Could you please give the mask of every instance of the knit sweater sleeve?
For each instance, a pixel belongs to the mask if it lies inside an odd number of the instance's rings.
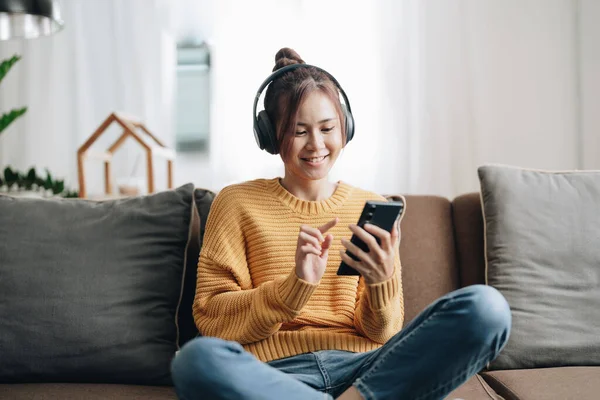
[[[309,283],[297,277],[294,270],[287,275],[262,284],[258,287],[253,286],[246,258],[245,237],[243,227],[243,213],[240,209],[238,199],[225,189],[214,199],[207,222],[203,246],[199,257],[196,293],[193,306],[194,320],[201,334],[236,341],[242,344],[252,343],[265,339],[279,330],[282,323],[292,321],[300,312],[318,285]]]
[[[401,330],[404,320],[404,310],[401,275],[401,266],[398,250],[395,259],[395,267],[393,275],[387,280],[377,284],[367,285],[361,276],[358,289],[354,321],[355,326],[358,332],[376,342],[380,343],[384,343]]]

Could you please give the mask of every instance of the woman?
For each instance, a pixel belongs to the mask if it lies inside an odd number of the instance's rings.
[[[353,122],[348,104],[341,105],[340,94],[345,95],[333,77],[321,69],[309,66],[291,49],[283,48],[276,55],[275,73],[262,85],[257,98],[266,84],[265,109],[256,117],[255,130],[259,146],[274,154],[280,153],[285,167],[284,178],[256,180],[226,187],[217,196],[211,208],[199,262],[194,318],[203,336],[184,345],[172,365],[174,383],[180,399],[442,399],[497,356],[508,338],[511,318],[507,302],[495,289],[481,285],[463,288],[438,299],[402,330],[404,316],[399,249],[400,232],[397,220],[391,233],[367,224],[363,229],[355,225],[366,200],[385,200],[379,195],[353,187],[343,182],[329,182],[328,174],[344,146],[353,137]],[[361,273],[361,277],[336,275],[336,270],[342,260]],[[370,252],[361,251],[347,239],[354,233],[368,244]],[[358,257],[357,262],[345,254],[346,249]]]

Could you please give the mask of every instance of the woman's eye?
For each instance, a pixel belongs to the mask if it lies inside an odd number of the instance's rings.
[[[306,131],[302,131],[294,133],[297,135],[295,136],[300,136],[306,134]]]
[[[335,127],[331,127],[327,128],[323,128],[322,131],[325,132],[329,132],[333,130],[334,128]]]

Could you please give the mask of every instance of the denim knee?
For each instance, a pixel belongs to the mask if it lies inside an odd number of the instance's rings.
[[[223,355],[233,351],[235,353],[243,351],[242,347],[238,344],[211,337],[199,337],[185,344],[173,360],[171,364],[171,370],[173,382],[177,386],[185,386],[192,385],[197,388],[204,386],[211,386],[217,384],[222,374],[221,369],[225,367],[223,364]]]
[[[499,338],[501,343],[496,344],[500,347],[504,345],[508,338],[510,331],[512,320],[510,308],[504,296],[497,290],[491,286],[481,285],[474,285],[464,288],[467,302],[466,307],[468,311],[465,316],[465,327],[468,333],[471,338],[487,344],[495,338]]]

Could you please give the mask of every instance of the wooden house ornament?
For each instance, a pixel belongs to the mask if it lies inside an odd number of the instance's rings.
[[[114,155],[127,139],[131,138],[143,148],[146,154],[147,184],[148,193],[155,193],[153,157],[157,156],[161,156],[166,159],[167,165],[167,185],[169,189],[173,188],[173,162],[175,155],[173,151],[166,146],[154,135],[147,129],[143,123],[133,118],[117,113],[111,113],[82,146],[78,150],[77,154],[78,162],[79,196],[83,198],[87,196],[84,163],[87,158],[104,160],[105,195],[113,195],[113,184],[111,176],[111,165]],[[92,150],[91,147],[112,123],[118,124],[124,131],[113,144],[105,151]],[[148,137],[150,144],[142,138],[144,135]]]

